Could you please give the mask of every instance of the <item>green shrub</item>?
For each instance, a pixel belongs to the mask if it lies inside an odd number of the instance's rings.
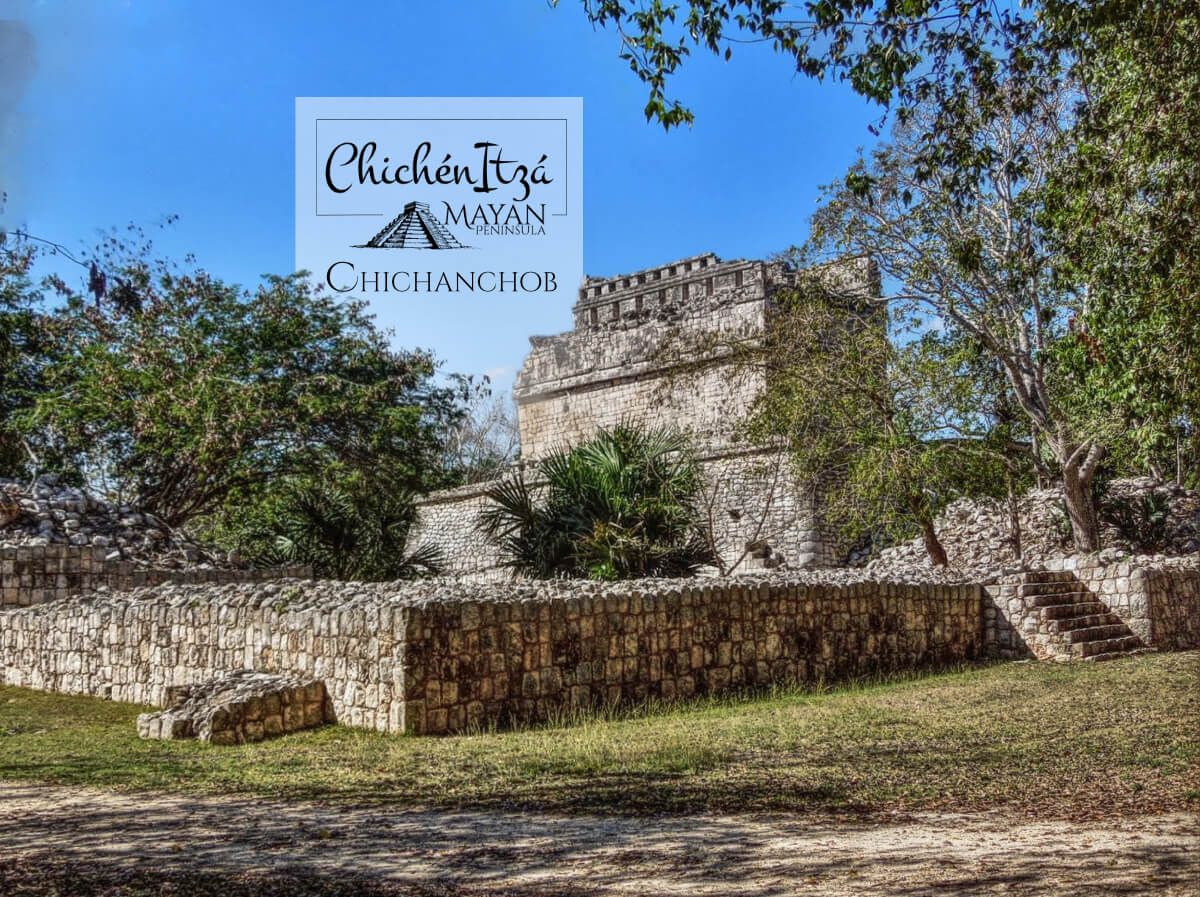
[[[272,509],[273,517],[253,541],[261,547],[254,559],[260,562],[311,565],[317,575],[339,579],[386,581],[439,573],[443,562],[439,550],[427,545],[408,552],[408,538],[415,520],[415,509],[411,495],[379,489],[377,484],[365,485],[324,479],[310,482],[294,481],[285,487],[279,503]]]
[[[1150,552],[1160,551],[1168,545],[1170,533],[1169,521],[1170,501],[1165,494],[1146,492],[1137,500],[1117,496],[1109,497],[1100,507],[1099,512],[1102,520],[1116,528],[1123,539],[1138,551]]]
[[[521,471],[486,492],[491,505],[482,516],[482,528],[501,547],[507,566],[534,577],[583,577],[608,580],[645,576],[684,576],[715,560],[708,539],[704,537],[697,500],[700,484],[698,467],[682,435],[663,429],[642,430],[622,424],[574,447],[555,451],[533,465],[533,487]]]

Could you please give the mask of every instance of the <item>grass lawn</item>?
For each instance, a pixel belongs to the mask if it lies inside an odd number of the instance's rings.
[[[144,707],[0,686],[0,779],[207,793],[238,791],[280,798],[431,807],[515,807],[607,813],[788,810],[873,812],[915,809],[971,810],[1003,807],[1039,816],[1092,817],[1200,808],[1200,653],[1145,655],[1101,664],[1007,664],[823,692],[784,691],[767,697],[707,701],[607,718],[590,718],[569,726],[435,738],[402,737],[332,726],[250,746],[215,747],[192,742],[147,742],[137,738],[133,719]]]

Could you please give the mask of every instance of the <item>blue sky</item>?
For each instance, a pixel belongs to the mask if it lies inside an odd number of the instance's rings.
[[[172,257],[194,252],[200,265],[227,280],[251,285],[262,274],[291,270],[294,238],[294,98],[298,96],[582,96],[584,103],[584,269],[591,275],[612,275],[707,251],[727,258],[764,256],[804,240],[820,186],[838,176],[872,138],[866,128],[879,114],[841,84],[817,84],[790,72],[787,63],[764,47],[736,47],[731,63],[697,54],[673,84],[671,92],[694,108],[696,125],[667,133],[644,120],[645,90],[619,58],[616,34],[591,29],[577,0],[563,0],[556,10],[542,0],[466,0],[445,4],[383,0],[343,3],[151,0],[0,0],[0,17],[25,21],[34,37],[35,66],[15,108],[4,110],[0,186],[10,195],[4,222],[77,248],[103,230],[132,222],[151,227],[171,213],[180,220],[156,239],[156,249]],[[415,296],[394,337],[398,345],[432,347],[448,370],[479,374],[490,370],[505,387],[527,352],[526,335],[568,329],[572,291],[546,307],[524,308],[505,329],[473,328],[444,303]]]

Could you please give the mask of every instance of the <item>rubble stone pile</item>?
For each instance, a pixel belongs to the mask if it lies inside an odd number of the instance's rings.
[[[674,578],[648,578],[610,582],[574,579],[490,581],[484,582],[452,577],[431,577],[390,582],[345,581],[329,579],[284,579],[262,582],[234,582],[195,584],[170,582],[115,592],[101,590],[96,595],[98,600],[155,602],[179,609],[202,607],[244,607],[284,613],[327,612],[385,605],[396,608],[423,608],[474,602],[539,605],[552,600],[594,600],[676,592],[737,590],[752,592],[774,588],[845,588],[860,586],[912,587],[959,584],[967,581],[955,572],[926,568],[904,577],[871,576],[867,570],[846,568],[817,568],[806,570],[692,579]]]
[[[139,715],[137,722],[139,736],[150,739],[195,739],[216,744],[237,744],[254,742],[335,721],[333,706],[323,682],[309,677],[280,675],[248,670],[240,670],[196,685],[168,688],[168,707],[164,710]]]
[[[1053,559],[1075,554],[1060,488],[1030,491],[1018,501],[1018,512],[1021,529],[1022,559],[1015,557],[1007,502],[963,499],[950,504],[936,521],[936,530],[950,561],[950,569],[967,578],[978,579],[1020,567],[1038,567]],[[1200,552],[1200,494],[1173,483],[1144,478],[1113,480],[1108,486],[1109,497],[1137,503],[1151,493],[1168,499],[1168,543],[1158,554],[1171,557]],[[870,575],[904,577],[932,569],[920,537],[885,549],[865,566]],[[1115,526],[1101,522],[1101,534],[1106,556],[1116,557],[1145,552],[1125,539]]]
[[[127,560],[141,566],[163,569],[231,569],[236,567],[222,550],[204,545],[183,532],[168,526],[154,515],[141,512],[132,505],[112,503],[59,483],[56,476],[46,475],[37,479],[32,485],[0,477],[0,548],[63,545],[104,549],[108,560]]]

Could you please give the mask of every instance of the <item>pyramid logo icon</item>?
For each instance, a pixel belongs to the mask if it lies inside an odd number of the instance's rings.
[[[402,212],[362,247],[367,248],[408,249],[432,249],[439,250],[467,248],[431,214],[427,203],[414,201],[406,204]]]

